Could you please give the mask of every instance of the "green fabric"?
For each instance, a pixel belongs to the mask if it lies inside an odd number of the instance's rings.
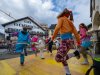
[[[94,60],[99,61],[100,61],[100,57],[95,57]]]

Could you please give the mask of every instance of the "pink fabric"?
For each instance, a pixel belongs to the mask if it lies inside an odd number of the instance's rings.
[[[87,30],[84,28],[80,28],[80,35],[82,40],[83,38],[87,37],[87,33],[86,35]]]
[[[33,38],[32,36],[32,42],[38,42],[38,36],[34,36]]]
[[[11,34],[14,36],[18,36],[18,32],[15,32]]]
[[[34,38],[33,36],[31,41],[35,44],[32,44],[32,49],[33,51],[37,50],[35,43],[36,42],[38,42],[38,38],[39,40],[38,36],[34,36]]]
[[[32,47],[33,52],[34,51],[38,49],[36,47]]]

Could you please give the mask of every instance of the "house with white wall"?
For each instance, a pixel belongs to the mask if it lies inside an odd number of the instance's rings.
[[[3,34],[5,34],[4,27],[2,27],[1,23],[0,26],[0,40],[4,40],[5,35]]]
[[[90,0],[90,13],[92,24],[92,30],[100,30],[100,0]]]
[[[30,28],[29,31],[31,35],[35,35],[38,34],[44,36],[45,35],[45,31],[41,26],[40,24],[33,20],[33,18],[29,17],[23,17],[25,18],[21,18],[7,23],[1,25],[4,27],[5,31],[5,36],[7,36],[11,33],[19,31],[21,31],[23,27],[29,27]]]

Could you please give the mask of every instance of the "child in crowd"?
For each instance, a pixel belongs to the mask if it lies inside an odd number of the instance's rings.
[[[47,44],[48,46],[48,52],[49,50],[51,57],[52,55],[52,49],[53,41],[51,41],[51,36],[48,40]]]
[[[82,53],[84,60],[85,61],[81,64],[85,65],[89,64],[88,60],[87,55],[88,54],[87,49],[91,46],[90,37],[91,36],[87,35],[87,32],[88,30],[85,24],[83,23],[82,22],[79,26],[80,33],[81,41],[80,52]]]
[[[45,47],[45,42],[42,37],[40,37],[38,43],[38,49],[40,52],[40,58],[43,59],[44,59],[44,52],[43,54]]]
[[[23,67],[25,59],[25,54],[27,56],[26,46],[29,44],[30,44],[30,36],[28,32],[27,33],[27,28],[25,26],[21,32],[17,32],[13,34],[13,35],[18,37],[16,45],[16,50],[15,51],[19,53],[20,53],[20,63]]]
[[[32,43],[32,47],[31,45],[33,52],[34,50],[35,56],[37,56],[37,52],[38,48],[37,50],[38,41],[39,39],[37,35],[36,35],[34,36],[33,36],[31,41]]]

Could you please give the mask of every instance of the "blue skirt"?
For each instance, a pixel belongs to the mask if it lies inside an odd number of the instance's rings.
[[[82,40],[81,46],[85,48],[87,48],[91,46],[92,44],[92,43],[89,39],[85,38]]]

